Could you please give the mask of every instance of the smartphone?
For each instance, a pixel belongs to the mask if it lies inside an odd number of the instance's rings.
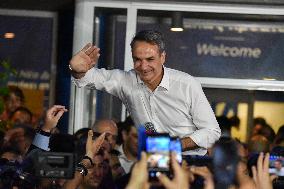
[[[157,180],[157,172],[159,172],[169,176],[170,174],[170,142],[171,142],[169,134],[153,133],[152,134],[148,134],[146,138],[146,145],[147,163],[148,171],[150,180]]]
[[[279,176],[284,176],[284,157],[283,155],[275,154],[271,154],[269,158],[269,173],[272,174]]]
[[[171,137],[170,144],[170,150],[171,152],[175,152],[176,156],[176,159],[177,161],[181,166],[182,162],[182,147],[180,139],[177,137]]]

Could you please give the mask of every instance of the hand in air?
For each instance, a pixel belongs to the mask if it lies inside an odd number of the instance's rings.
[[[72,57],[71,61],[70,62],[70,67],[72,70],[74,72],[78,74],[84,74],[90,69],[95,66],[100,55],[99,51],[101,50],[98,47],[94,46],[90,43],[88,43],[85,47]]]

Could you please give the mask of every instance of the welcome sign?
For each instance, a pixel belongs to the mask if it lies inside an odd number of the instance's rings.
[[[265,78],[284,81],[284,75],[281,70],[284,70],[284,22],[276,22],[274,23],[268,22],[236,21],[228,20],[184,19],[184,32],[171,32],[169,23],[156,24],[150,23],[138,23],[137,30],[146,29],[156,29],[164,33],[167,44],[167,55],[166,66],[186,72],[194,76],[199,77],[225,78],[238,79],[254,79],[261,80]]]

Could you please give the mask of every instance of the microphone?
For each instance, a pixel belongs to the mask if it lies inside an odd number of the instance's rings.
[[[157,133],[157,130],[155,128],[153,123],[151,122],[148,122],[144,123],[144,128],[145,126],[146,133]]]

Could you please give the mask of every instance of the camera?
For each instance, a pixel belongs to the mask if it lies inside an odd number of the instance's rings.
[[[33,175],[25,171],[27,162],[9,161],[8,159],[2,158],[0,160],[0,188],[5,188],[9,189],[14,187],[18,187],[20,189],[26,189],[33,188],[35,187],[36,179]]]
[[[40,151],[34,161],[35,167],[35,174],[37,177],[56,178],[62,178],[69,179],[74,177],[75,165],[75,155],[72,153],[52,152],[44,152]]]

